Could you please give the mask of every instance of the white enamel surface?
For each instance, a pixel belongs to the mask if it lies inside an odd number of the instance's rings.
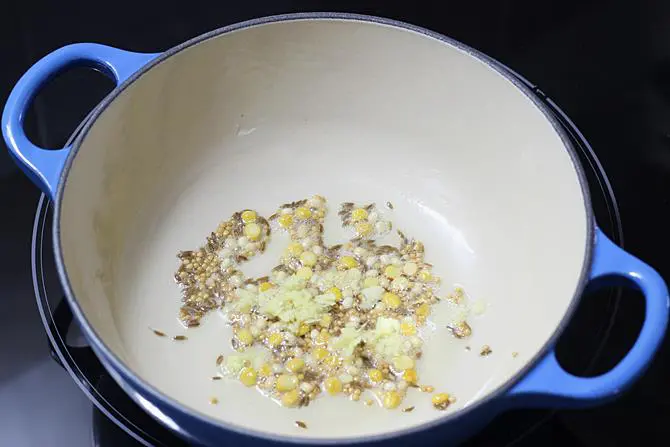
[[[461,283],[471,297],[487,303],[486,313],[471,320],[474,336],[465,342],[450,338],[443,327],[430,332],[419,372],[422,382],[458,397],[454,412],[495,390],[522,368],[550,338],[569,307],[580,278],[587,238],[587,217],[577,174],[560,138],[540,110],[509,81],[475,58],[443,42],[406,30],[363,22],[323,20],[282,22],[245,29],[202,42],[154,67],[114,100],[88,132],[72,167],[62,201],[61,238],[66,272],[87,319],[111,350],[142,378],[185,406],[239,427],[290,436],[332,438],[377,434],[409,427],[446,415],[431,408],[428,395],[412,392],[406,404],[417,406],[412,413],[391,412],[340,399],[324,398],[302,410],[286,410],[237,383],[211,382],[217,354],[229,352],[227,329],[218,315],[212,314],[200,328],[187,331],[188,342],[176,343],[153,335],[150,326],[171,334],[185,333],[176,319],[180,295],[173,281],[177,250],[194,248],[231,212],[251,206],[268,216],[278,204],[316,194],[327,196],[333,210],[342,200],[392,202],[395,226],[425,242],[427,257],[444,281],[444,291]],[[482,359],[477,353],[483,344],[490,344],[494,354]],[[440,328],[445,313],[438,310],[433,322]],[[294,420],[305,420],[309,430],[296,429]],[[210,396],[218,396],[220,405],[209,405]]]

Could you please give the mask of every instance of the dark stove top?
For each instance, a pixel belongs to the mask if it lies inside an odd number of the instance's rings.
[[[609,235],[629,251],[652,264],[670,281],[670,234],[670,52],[670,3],[665,1],[509,0],[434,3],[395,5],[383,1],[213,3],[172,6],[164,2],[134,2],[125,8],[122,1],[102,13],[90,2],[64,0],[57,3],[44,0],[8,4],[0,47],[6,56],[0,76],[0,103],[23,71],[39,57],[64,44],[79,41],[95,41],[138,51],[160,51],[216,27],[261,15],[306,10],[335,10],[380,15],[411,22],[454,37],[500,60],[541,87],[543,94],[560,105],[586,136],[598,158],[588,154],[588,146],[582,141],[598,222]],[[113,383],[67,323],[67,308],[59,307],[61,294],[52,267],[46,267],[38,275],[44,287],[37,298],[51,331],[65,339],[54,343],[59,361],[67,365],[83,389],[99,406],[82,418],[81,405],[68,405],[82,398],[81,389],[60,385],[67,372],[50,369],[55,389],[41,385],[40,420],[28,406],[15,404],[16,394],[5,393],[12,375],[0,375],[0,446],[86,445],[92,441],[80,435],[68,442],[68,436],[91,431],[94,445],[123,447],[150,442],[157,445],[177,445],[174,438],[139,411]],[[516,411],[503,415],[470,442],[468,446],[603,445],[665,445],[670,431],[670,342],[666,342],[648,373],[621,400],[599,409],[574,411]],[[589,375],[607,370],[625,353],[639,330],[644,305],[632,294],[609,290],[587,296],[558,346],[559,359],[572,372]],[[4,298],[22,325],[4,319],[3,337],[21,340],[22,331],[36,331],[37,312],[23,311],[23,302],[34,296],[27,263],[37,192],[14,171],[4,154],[0,154],[0,199],[14,219],[4,219],[0,233],[9,255],[0,260],[0,271],[12,294]],[[61,146],[95,103],[112,87],[101,75],[76,70],[57,79],[38,96],[27,126],[31,136],[45,146]],[[11,348],[3,342],[0,353],[3,364],[22,350],[37,358],[49,355],[45,341],[43,349],[34,344]],[[68,424],[50,424],[45,418],[60,416]],[[597,164],[601,162],[613,188],[611,192]],[[38,207],[39,218],[48,218],[44,202]],[[61,408],[73,408],[71,418],[61,415]],[[48,241],[45,250],[37,249],[48,265]],[[35,399],[27,386],[21,398]]]

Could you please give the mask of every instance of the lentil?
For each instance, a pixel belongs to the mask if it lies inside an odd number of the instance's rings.
[[[444,410],[449,406],[451,402],[450,397],[447,393],[440,393],[435,395],[434,395],[431,400],[432,403],[435,408],[440,410]]]
[[[480,356],[484,357],[489,355],[492,353],[492,349],[487,345],[485,345],[481,348],[480,355]]]

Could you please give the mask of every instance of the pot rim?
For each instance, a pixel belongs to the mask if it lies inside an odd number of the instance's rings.
[[[265,16],[222,27],[193,38],[162,53],[138,70],[102,100],[87,117],[86,122],[73,144],[60,176],[54,201],[53,238],[56,266],[68,303],[95,351],[103,357],[103,363],[118,371],[135,388],[141,389],[153,399],[212,426],[244,435],[274,441],[279,441],[297,444],[317,444],[358,443],[379,441],[430,429],[472,414],[506,394],[512,387],[521,381],[552,348],[569,323],[580,301],[581,295],[589,280],[588,276],[592,263],[595,227],[590,194],[585,173],[574,148],[561,125],[551,112],[521,80],[523,78],[496,60],[460,42],[436,32],[398,20],[362,14],[331,12],[305,12]],[[543,114],[560,138],[577,174],[585,209],[586,225],[585,249],[579,280],[570,303],[562,319],[544,345],[525,365],[503,384],[472,404],[453,413],[448,413],[439,418],[409,427],[366,436],[350,436],[333,438],[293,437],[247,428],[211,417],[185,405],[154,387],[136,374],[109,349],[87,320],[73,293],[64,263],[61,248],[60,221],[62,197],[72,163],[78,152],[82,142],[98,118],[115,99],[141,76],[170,57],[204,41],[238,30],[279,22],[299,21],[300,20],[327,20],[360,22],[377,25],[383,25],[419,34],[424,37],[434,39],[462,51],[485,64],[510,82],[526,96]],[[198,439],[192,433],[184,432],[179,425],[168,424],[170,428],[191,439]],[[496,408],[491,408],[493,416],[500,411]],[[137,399],[136,393],[128,393],[133,399]]]

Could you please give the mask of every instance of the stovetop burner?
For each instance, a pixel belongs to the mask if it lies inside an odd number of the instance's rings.
[[[105,370],[82,336],[65,299],[55,271],[51,237],[52,210],[46,197],[42,196],[37,209],[33,233],[32,256],[33,277],[38,307],[51,344],[52,357],[64,367],[93,403],[93,442],[95,446],[178,446],[187,444],[149,416],[128,397]],[[558,343],[557,354],[564,367],[573,374],[586,376],[607,370],[626,352],[626,342],[607,343],[621,317],[620,306],[623,302],[622,296],[630,292],[617,289],[604,289],[583,299],[573,319]],[[547,410],[518,410],[502,414],[480,433],[465,444],[469,446],[559,446],[602,445],[603,439],[590,437],[583,421],[569,413]],[[608,179],[595,154],[580,132],[555,104],[537,88],[521,78],[551,109],[570,137],[586,172],[597,222],[604,232],[616,243],[623,247],[623,233],[617,204]],[[631,343],[636,334],[634,326],[630,337]]]

